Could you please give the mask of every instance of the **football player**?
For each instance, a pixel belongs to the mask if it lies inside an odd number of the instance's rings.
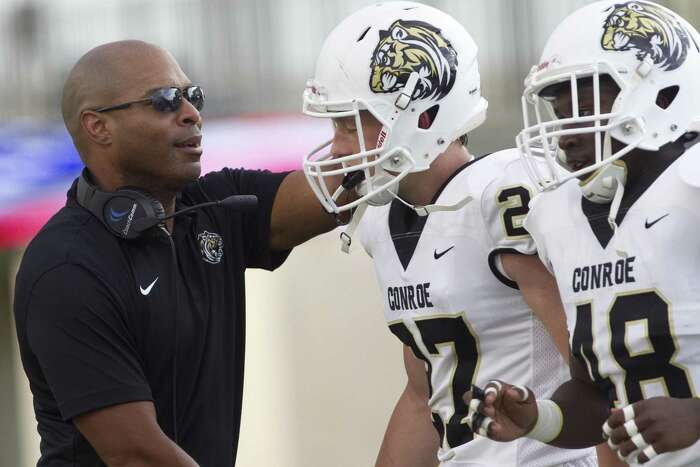
[[[524,225],[536,242],[539,258],[556,277],[570,328],[572,379],[558,388],[550,400],[537,400],[531,391],[498,381],[487,384],[484,397],[471,398],[470,406],[478,412],[473,429],[486,429],[490,438],[505,441],[527,436],[556,446],[578,448],[605,440],[627,463],[669,467],[700,465],[700,402],[695,389],[700,378],[700,319],[700,293],[695,276],[699,271],[697,224],[700,220],[700,146],[695,146],[700,128],[700,50],[697,31],[681,17],[660,5],[645,1],[618,2],[607,0],[590,4],[567,17],[550,36],[539,63],[527,77],[524,98],[525,128],[517,138],[531,173],[543,191],[532,203]]]
[[[445,13],[425,5],[408,2],[393,2],[366,7],[341,22],[328,36],[320,53],[314,79],[309,81],[304,95],[305,114],[333,119],[334,138],[305,158],[304,168],[311,185],[326,209],[342,218],[353,208],[352,222],[343,235],[345,249],[351,245],[354,228],[359,225],[362,243],[374,262],[383,297],[385,318],[391,332],[403,343],[408,382],[391,416],[376,466],[435,467],[438,458],[442,467],[483,465],[503,467],[597,466],[594,450],[567,451],[524,439],[502,446],[474,434],[466,423],[468,409],[461,396],[473,383],[504,374],[521,384],[534,384],[537,394],[546,395],[567,378],[568,371],[555,343],[566,352],[565,319],[554,280],[534,255],[534,246],[522,223],[534,192],[517,150],[507,150],[477,159],[469,154],[461,138],[484,121],[487,103],[481,96],[476,46],[464,27]],[[345,176],[341,189],[328,189],[327,178]]]

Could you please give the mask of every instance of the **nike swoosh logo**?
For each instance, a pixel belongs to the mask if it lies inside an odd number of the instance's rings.
[[[436,251],[438,250],[434,250],[434,259],[437,260],[439,259],[448,252],[455,247],[454,246],[454,245],[439,253]]]
[[[112,221],[116,222],[130,212],[128,209],[122,212],[116,212],[112,209],[110,209],[110,213],[111,219]]]
[[[650,228],[658,222],[668,216],[671,213],[668,213],[660,217],[652,222],[649,222],[647,219],[645,222],[645,228],[648,229]]]
[[[151,291],[153,287],[157,281],[159,277],[155,277],[157,278],[146,288],[140,287],[140,291],[142,295],[147,296]]]

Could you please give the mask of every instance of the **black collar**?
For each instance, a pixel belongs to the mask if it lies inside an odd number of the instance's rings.
[[[393,200],[390,207],[389,218],[389,228],[391,237],[398,257],[405,271],[411,260],[416,248],[418,242],[428,218],[428,216],[419,216],[416,211],[398,200]],[[437,200],[449,183],[460,173],[468,167],[480,160],[488,156],[488,155],[477,158],[476,157],[456,169],[445,181],[437,191],[433,197],[430,204],[435,204]]]
[[[621,225],[627,213],[635,203],[646,191],[684,152],[682,149],[677,154],[666,157],[661,157],[656,153],[645,153],[646,156],[659,158],[652,164],[645,164],[636,179],[625,184],[625,191],[615,221],[617,225]],[[588,220],[591,229],[604,250],[612,238],[613,232],[608,222],[611,204],[594,203],[582,196],[581,201],[581,207]],[[638,158],[637,163],[641,162]]]

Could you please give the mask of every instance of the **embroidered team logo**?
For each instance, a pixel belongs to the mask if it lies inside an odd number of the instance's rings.
[[[637,57],[640,61],[650,56],[654,64],[667,71],[673,70],[682,65],[686,58],[692,37],[678,19],[673,14],[659,6],[640,1],[615,4],[605,22],[601,44],[604,50],[617,51],[624,51],[633,50],[637,52]]]
[[[370,81],[370,89],[376,93],[391,93],[403,89],[412,73],[417,71],[419,78],[411,99],[430,99],[439,100],[448,94],[455,82],[458,64],[457,53],[448,40],[443,37],[440,30],[426,22],[397,20],[386,30],[379,31],[380,39],[372,55]]]
[[[222,238],[219,234],[206,231],[198,234],[198,241],[203,260],[211,264],[219,264],[224,254],[223,247],[224,247]]]

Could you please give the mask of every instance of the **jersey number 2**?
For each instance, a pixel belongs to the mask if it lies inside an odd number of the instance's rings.
[[[525,187],[521,185],[517,185],[500,190],[497,195],[497,204],[501,209],[501,214],[504,228],[508,238],[518,238],[528,236],[528,233],[522,225],[525,217],[528,213],[531,196],[529,190]]]
[[[441,346],[452,346],[455,356],[455,361],[452,366],[450,387],[452,394],[453,414],[445,424],[437,414],[433,413],[433,423],[439,434],[441,440],[445,438],[449,447],[455,447],[470,441],[473,437],[471,430],[462,420],[468,414],[468,409],[461,396],[471,388],[474,376],[479,363],[478,343],[462,315],[446,317],[437,317],[415,321],[425,348],[430,355],[424,355],[418,346],[412,334],[403,322],[397,322],[390,325],[390,330],[406,345],[410,347],[415,355],[426,363],[430,388],[430,397],[433,393],[432,379],[433,367],[429,356],[439,356]]]

